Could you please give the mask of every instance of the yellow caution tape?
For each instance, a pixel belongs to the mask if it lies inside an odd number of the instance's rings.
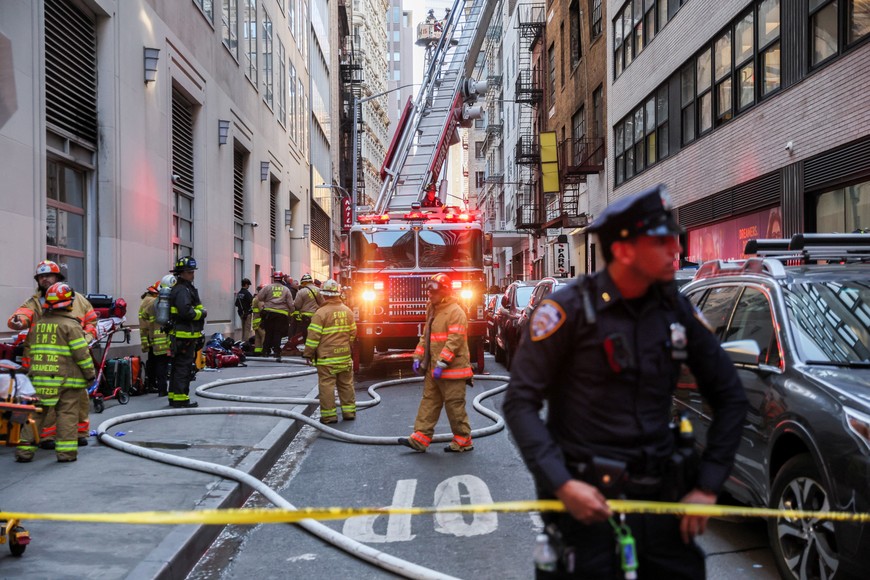
[[[307,519],[321,520],[339,520],[359,516],[382,515],[423,515],[439,513],[530,512],[565,512],[564,504],[557,500],[538,500],[430,508],[306,508],[295,510],[258,508],[254,509],[239,509],[105,513],[34,513],[0,512],[0,520],[42,520],[80,522],[128,524],[214,524],[218,525],[237,524],[294,523]],[[713,517],[751,517],[870,522],[870,513],[826,512],[799,510],[785,510],[716,505],[656,502],[625,500],[610,500],[609,505],[613,511],[623,513],[636,513],[682,515]]]

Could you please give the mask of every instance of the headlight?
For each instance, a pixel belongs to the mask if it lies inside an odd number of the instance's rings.
[[[375,298],[375,292],[372,290],[367,290],[362,292],[362,297],[364,301],[373,301]]]
[[[384,290],[384,282],[382,281],[374,281],[373,286],[374,290]]]
[[[465,300],[470,300],[471,299],[473,294],[471,290],[469,289],[465,289],[460,292],[460,294],[461,298]]]
[[[859,438],[868,449],[870,449],[870,416],[850,408],[844,407],[846,418],[846,422],[850,430],[859,437]]]

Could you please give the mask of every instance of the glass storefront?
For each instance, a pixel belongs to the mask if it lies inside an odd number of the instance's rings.
[[[745,257],[744,250],[747,241],[760,238],[765,239],[782,238],[783,234],[781,207],[775,207],[712,225],[691,230],[687,233],[688,238],[687,259],[693,262],[701,263],[708,260],[721,259],[741,259]]]
[[[821,193],[816,200],[816,231],[820,233],[851,233],[861,231],[870,232],[870,181]]]

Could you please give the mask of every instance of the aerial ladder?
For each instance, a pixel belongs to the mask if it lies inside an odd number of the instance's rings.
[[[457,127],[468,125],[482,114],[482,107],[473,103],[487,91],[486,82],[470,78],[496,3],[491,0],[456,0],[444,20],[440,21],[439,37],[434,48],[427,51],[427,63],[422,85],[415,99],[408,102],[397,126],[381,172],[382,186],[374,205],[375,213],[409,210],[415,202],[421,201],[426,189],[438,179],[450,146],[457,142]]]

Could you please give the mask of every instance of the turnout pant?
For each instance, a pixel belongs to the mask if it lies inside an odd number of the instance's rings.
[[[471,439],[471,429],[466,410],[466,379],[434,379],[428,372],[425,377],[423,393],[414,426],[414,430],[423,434],[430,439],[434,434],[434,430],[441,413],[442,406],[445,409],[453,435]]]
[[[263,347],[263,351],[266,356],[275,355],[280,355],[281,349],[281,341],[288,327],[288,316],[284,314],[280,314],[275,312],[268,311],[262,313],[261,327],[265,329],[265,337]]]
[[[154,391],[162,395],[167,394],[167,384],[169,371],[170,359],[169,355],[158,355],[150,354],[146,366],[146,389],[149,391]]]
[[[34,432],[41,432],[47,420],[56,417],[56,436],[55,451],[58,460],[75,460],[77,456],[78,439],[77,432],[77,423],[79,419],[79,408],[82,392],[87,394],[84,388],[60,388],[56,406],[44,407],[42,413],[34,413],[33,418],[35,422],[34,429],[25,428],[21,430],[20,442],[15,453],[17,459],[28,461],[33,458],[36,448]],[[51,415],[47,412],[51,410]]]
[[[199,339],[180,339],[172,337],[172,344],[173,356],[168,396],[170,404],[177,403],[184,403],[189,400],[189,385],[192,379]]]
[[[265,339],[265,330],[261,324],[254,332],[254,355],[258,356],[262,355],[263,351],[263,347]]]
[[[355,417],[356,409],[352,367],[348,366],[339,367],[323,365],[317,366],[320,407],[321,418],[337,416],[335,393],[337,387],[342,415],[346,418]]]
[[[89,415],[90,399],[86,389],[74,389],[80,391],[77,406],[77,420],[76,424],[77,432],[79,437],[89,437]],[[56,407],[45,407],[41,414],[42,420],[42,425],[40,433],[40,441],[51,441],[55,440],[57,431]]]

